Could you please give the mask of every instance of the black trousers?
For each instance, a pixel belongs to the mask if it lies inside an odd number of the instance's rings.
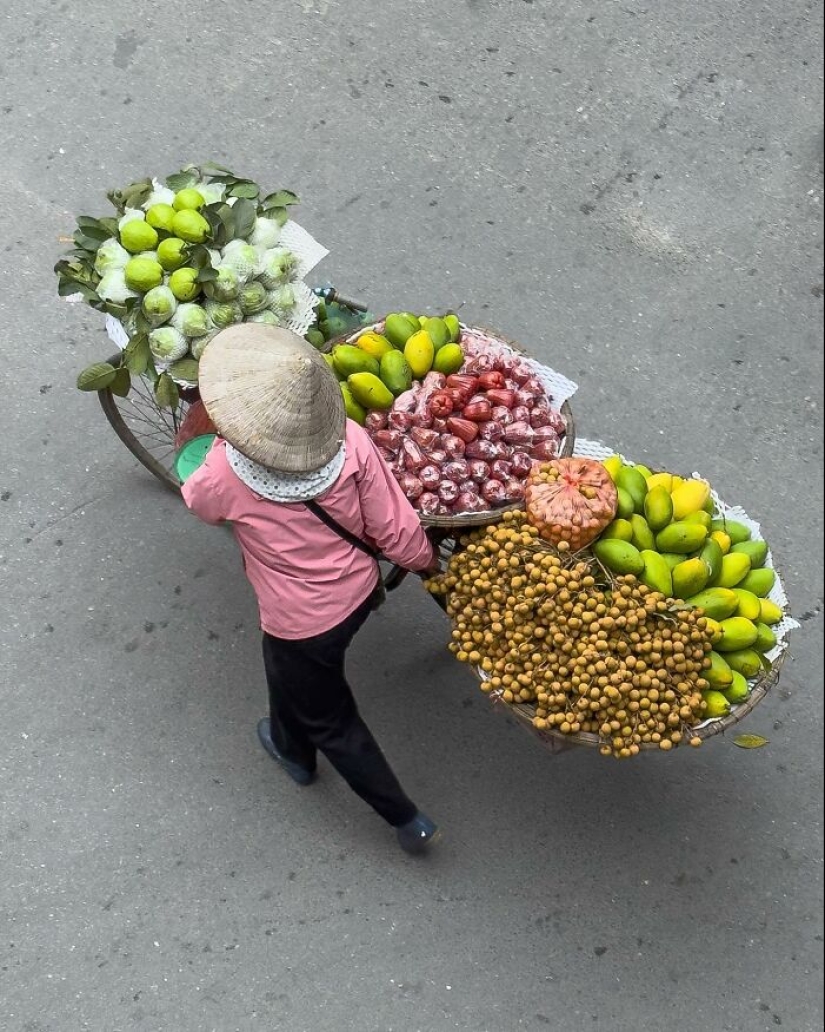
[[[316,769],[317,751],[322,752],[355,792],[390,824],[397,827],[407,823],[416,815],[417,808],[405,794],[369,729],[359,714],[351,689],[345,677],[345,654],[354,636],[371,613],[373,599],[369,598],[338,626],[318,636],[301,640],[283,640],[264,633],[263,654],[269,693],[271,736],[280,753],[288,760],[310,770]]]

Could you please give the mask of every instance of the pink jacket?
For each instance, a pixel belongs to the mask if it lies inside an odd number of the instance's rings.
[[[224,441],[216,440],[203,465],[185,482],[182,491],[185,504],[200,519],[213,525],[229,520],[242,552],[245,572],[257,595],[262,630],[282,639],[302,639],[318,635],[336,626],[370,595],[379,581],[375,560],[343,540],[300,503],[281,504],[264,499],[244,484],[230,467]],[[347,421],[346,461],[338,481],[316,501],[345,528],[377,547],[391,562],[414,571],[426,570],[434,560],[433,549],[420,524],[419,519],[365,431],[352,421]]]

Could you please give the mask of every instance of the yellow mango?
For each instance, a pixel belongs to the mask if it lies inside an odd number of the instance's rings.
[[[717,621],[708,617],[705,617],[706,623],[706,630],[710,636],[711,643],[714,644],[720,640],[722,635],[721,624]]]
[[[760,610],[759,619],[761,623],[770,626],[780,623],[783,617],[783,613],[780,607],[768,599],[759,599],[760,605]]]
[[[686,481],[674,490],[672,494],[674,519],[679,520],[691,514],[702,510],[710,497],[710,485],[705,481],[692,479]]]
[[[404,347],[404,356],[416,379],[423,379],[432,368],[435,354],[435,348],[433,340],[427,332],[423,330],[412,335],[407,341]]]
[[[614,483],[616,483],[618,478],[619,473],[623,467],[623,463],[621,457],[617,455],[614,455],[603,461],[602,465],[604,466]]]
[[[672,576],[674,597],[681,599],[687,599],[693,597],[705,588],[710,578],[710,569],[708,565],[703,559],[696,557],[682,562],[673,569]]]
[[[756,621],[760,618],[761,610],[761,606],[759,598],[751,592],[740,588],[734,588],[733,591],[739,601],[735,615],[752,621]]]
[[[648,492],[644,501],[644,515],[651,530],[657,532],[663,529],[670,523],[673,516],[673,505],[671,497],[665,487],[661,485],[650,488],[650,481],[648,481]]]
[[[756,643],[758,636],[758,631],[756,626],[753,622],[742,617],[732,617],[721,621],[722,638],[715,644],[715,649],[721,653],[736,652],[749,648]]]
[[[706,708],[703,714],[705,718],[720,718],[726,716],[730,713],[731,706],[725,696],[721,692],[713,690],[709,690],[702,693]]]
[[[729,553],[723,557],[720,571],[713,585],[728,588],[733,588],[740,584],[749,573],[751,569],[750,559],[746,555],[735,553]]]
[[[722,552],[723,556],[728,554],[731,551],[732,543],[730,536],[723,531],[716,530],[711,533],[710,538],[718,544]]]
[[[663,487],[670,494],[673,490],[673,475],[669,473],[656,473],[647,478],[648,491],[651,492],[658,487]]]
[[[355,345],[380,362],[384,355],[393,350],[393,345],[385,337],[373,332],[369,332],[360,336]]]

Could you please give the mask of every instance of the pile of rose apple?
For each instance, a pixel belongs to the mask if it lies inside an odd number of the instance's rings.
[[[476,349],[469,353],[462,372],[447,376],[431,371],[421,383],[397,397],[390,411],[373,411],[367,416],[366,427],[408,498],[424,516],[444,516],[483,512],[524,501],[526,481],[534,463],[558,456],[566,427],[563,417],[553,407],[545,389],[532,367],[513,353],[492,354]]]

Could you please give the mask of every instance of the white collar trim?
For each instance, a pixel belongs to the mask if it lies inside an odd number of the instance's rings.
[[[240,480],[255,493],[271,501],[285,503],[303,502],[317,498],[332,486],[338,479],[342,471],[346,457],[346,447],[343,443],[333,459],[319,470],[309,473],[297,474],[285,473],[272,470],[249,459],[227,442],[226,453],[230,467]]]

